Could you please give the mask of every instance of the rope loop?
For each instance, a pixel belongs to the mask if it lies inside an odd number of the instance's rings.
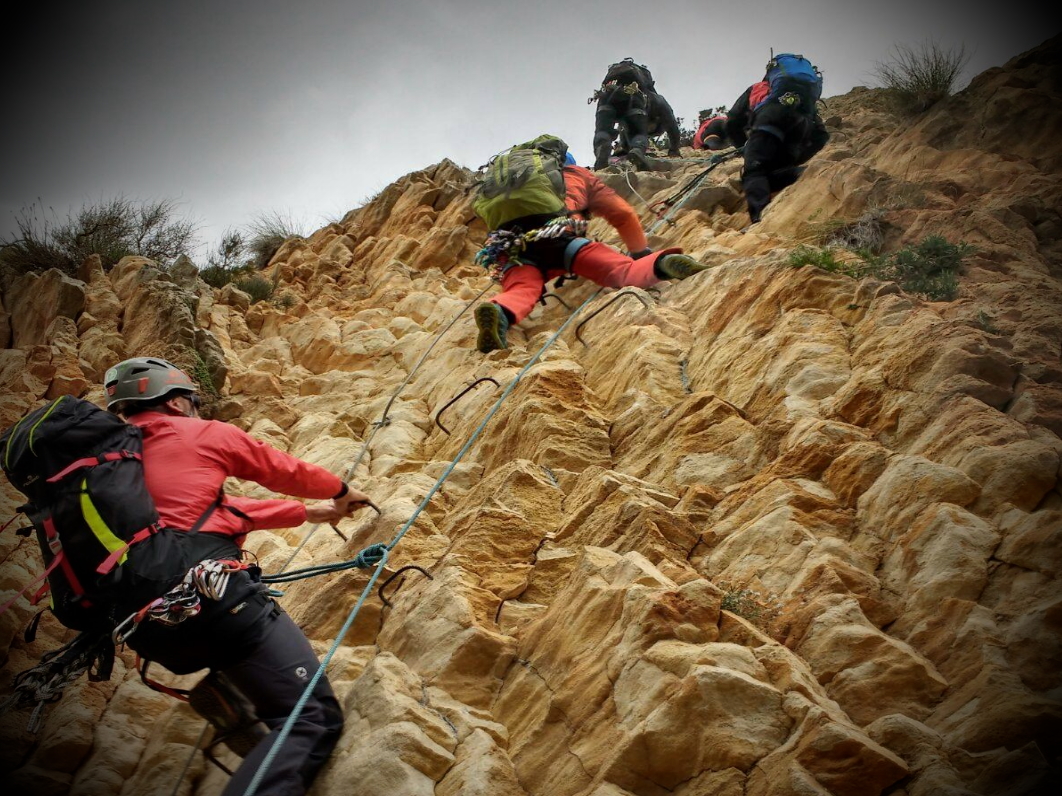
[[[376,543],[359,552],[353,561],[355,567],[363,569],[369,569],[379,564],[386,556],[389,550],[388,545],[381,543]]]

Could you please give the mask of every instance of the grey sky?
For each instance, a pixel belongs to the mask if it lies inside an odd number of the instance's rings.
[[[744,2],[595,0],[510,3],[500,0],[394,0],[380,3],[334,0],[93,0],[84,3],[5,3],[2,17],[7,34],[0,56],[6,89],[0,148],[0,234],[12,231],[15,212],[39,199],[62,216],[86,203],[121,194],[134,199],[174,198],[184,214],[198,221],[206,244],[263,212],[281,212],[312,230],[350,210],[401,175],[448,157],[473,169],[501,148],[547,131],[564,137],[581,163],[591,159],[594,108],[586,103],[609,63],[630,56],[651,67],[659,90],[687,121],[705,107],[731,103],[748,84],[760,78],[770,50],[803,52],[824,71],[826,98],[871,83],[875,62],[887,59],[891,46],[933,40],[944,47],[964,45],[972,57],[963,81],[1049,39],[1053,33],[1030,3],[947,2],[810,0]]]

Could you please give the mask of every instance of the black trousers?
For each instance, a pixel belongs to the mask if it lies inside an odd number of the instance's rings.
[[[617,122],[622,122],[625,128],[629,148],[640,150],[643,154],[648,144],[648,100],[644,93],[627,94],[620,88],[615,88],[599,99],[595,119],[595,133],[593,143],[595,158],[594,170],[607,167],[613,141],[617,135],[616,126]]]
[[[253,704],[257,715],[271,731],[246,757],[224,791],[224,796],[242,796],[320,664],[303,631],[244,571],[233,576],[222,603],[204,600],[203,613],[171,628],[149,620],[142,623],[129,640],[129,646],[146,659],[160,664],[182,675],[206,668],[222,672]],[[302,796],[338,741],[343,727],[342,711],[326,677],[322,676],[255,793],[259,796]]]
[[[242,796],[268,753],[276,741],[282,727],[320,664],[310,644],[301,630],[287,614],[281,611],[267,618],[269,625],[259,645],[241,661],[223,670],[226,677],[254,704],[257,715],[271,731],[251,752],[239,767],[223,792],[223,796]],[[325,763],[339,739],[343,726],[342,712],[327,678],[322,676],[256,791],[257,796],[301,796],[309,787],[321,766]]]
[[[802,170],[797,168],[825,145],[829,136],[818,117],[810,117],[804,113],[786,108],[777,103],[771,102],[755,112],[744,150],[743,188],[750,219],[756,223],[770,201],[771,194],[795,182]]]

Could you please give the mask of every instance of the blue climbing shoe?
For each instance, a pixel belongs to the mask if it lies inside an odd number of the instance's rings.
[[[499,305],[492,302],[487,302],[479,306],[474,313],[479,332],[477,340],[477,349],[484,354],[492,351],[507,348],[506,336],[509,326],[509,322],[504,311]]]

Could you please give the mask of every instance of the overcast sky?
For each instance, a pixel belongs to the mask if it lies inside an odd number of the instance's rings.
[[[290,216],[308,233],[353,208],[400,176],[447,158],[475,169],[499,149],[547,131],[565,138],[581,164],[591,160],[594,108],[586,103],[610,63],[629,56],[651,68],[659,90],[688,124],[701,108],[731,103],[753,81],[760,79],[771,50],[803,52],[824,71],[824,98],[874,83],[874,63],[888,59],[892,45],[934,41],[944,48],[965,46],[971,61],[961,84],[1056,34],[1031,2],[806,0],[743,2],[648,0],[544,0],[516,3],[495,0],[88,0],[81,2],[4,3],[0,73],[5,86],[0,138],[0,234],[10,234],[16,212],[39,200],[63,217],[83,204],[120,195],[139,200],[170,198],[198,224],[205,246],[264,212]]]

